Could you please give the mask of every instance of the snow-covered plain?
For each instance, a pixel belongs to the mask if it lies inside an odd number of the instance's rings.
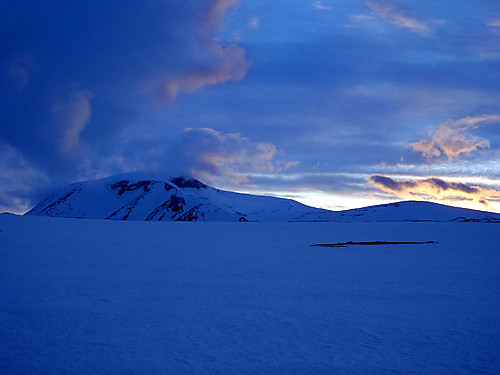
[[[481,223],[376,223],[303,223],[129,222],[106,220],[84,220],[26,216],[0,215],[0,374],[473,374],[500,374],[500,225]],[[406,245],[352,246],[339,248],[311,247],[310,244],[373,240],[388,241],[438,241],[434,244]]]

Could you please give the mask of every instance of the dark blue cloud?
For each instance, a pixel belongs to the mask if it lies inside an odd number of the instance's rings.
[[[1,95],[4,126],[0,129],[0,139],[19,150],[29,160],[49,172],[59,171],[65,173],[75,171],[88,151],[103,141],[109,142],[122,128],[136,124],[148,111],[153,112],[174,99],[178,93],[195,91],[204,86],[242,78],[247,68],[243,51],[232,45],[223,46],[214,41],[226,10],[234,2],[220,0],[208,1],[145,1],[140,3],[111,1],[107,2],[93,1],[24,1],[10,2],[3,9],[1,26],[2,40],[2,87],[8,87]],[[164,89],[173,85],[176,91],[164,97]]]

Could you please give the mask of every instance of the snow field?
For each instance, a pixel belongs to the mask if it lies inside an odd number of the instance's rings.
[[[462,223],[215,223],[128,222],[0,215],[0,374],[346,374],[500,374],[500,233],[498,224]],[[310,244],[373,240],[394,241],[438,241],[434,244],[409,245],[352,246],[343,248],[310,247]]]

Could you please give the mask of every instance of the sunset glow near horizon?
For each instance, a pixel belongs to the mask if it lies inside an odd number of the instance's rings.
[[[300,0],[286,3],[242,0],[149,1],[119,3],[90,1],[43,2],[22,0],[0,4],[1,57],[0,78],[2,85],[0,107],[4,117],[0,129],[0,211],[23,213],[37,203],[53,186],[140,170],[189,175],[220,189],[290,198],[312,206],[338,210],[405,200],[422,200],[500,213],[500,1],[417,2],[406,0]]]

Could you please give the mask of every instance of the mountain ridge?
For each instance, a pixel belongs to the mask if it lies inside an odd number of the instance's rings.
[[[490,212],[466,209],[421,201],[405,201],[340,211],[334,211],[318,208],[310,207],[290,199],[239,193],[217,189],[207,185],[194,178],[179,176],[146,176],[136,173],[132,173],[99,179],[74,183],[53,193],[30,210],[24,215],[98,219],[150,221],[259,221],[314,222],[405,221],[452,221],[475,222],[500,222],[500,214]]]

